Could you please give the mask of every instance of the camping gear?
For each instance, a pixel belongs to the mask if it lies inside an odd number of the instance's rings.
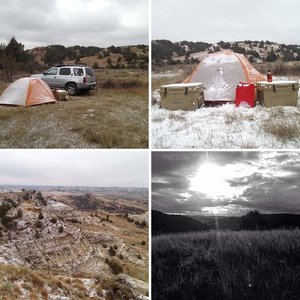
[[[255,88],[254,84],[242,83],[241,83],[237,86],[236,91],[236,96],[235,103],[236,107],[242,106],[247,107],[254,107],[255,101]]]
[[[207,55],[199,64],[194,72],[184,81],[185,83],[202,82],[206,88],[204,92],[205,103],[221,102],[234,102],[235,100],[236,86],[241,82],[245,82],[254,84],[258,81],[266,80],[265,76],[258,72],[242,54],[235,53],[229,50],[226,50]]]
[[[61,101],[65,101],[69,100],[69,95],[67,91],[66,90],[62,90],[58,89],[59,90],[54,90],[53,93],[56,100]]]
[[[54,97],[49,86],[45,82],[40,79],[36,78],[22,78],[17,80],[11,84],[5,89],[0,98],[0,104],[10,105],[25,106],[29,106],[42,104],[47,103],[56,102]]]
[[[181,83],[179,84],[175,84],[163,85],[160,90],[161,100],[161,107],[171,110],[195,110],[201,107],[204,103],[204,93],[203,95],[204,89],[202,83],[189,83],[185,84]]]
[[[267,80],[268,82],[272,82],[272,75],[271,71],[268,71],[267,74]]]
[[[257,98],[260,103],[267,107],[280,106],[296,106],[297,104],[298,93],[299,87],[299,83],[296,81],[274,81],[270,82],[266,81],[260,81],[262,82],[257,82],[256,86],[257,90]]]

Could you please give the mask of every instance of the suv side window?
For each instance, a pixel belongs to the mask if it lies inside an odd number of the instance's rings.
[[[59,72],[59,75],[70,75],[71,73],[71,69],[69,68],[61,68]]]
[[[55,67],[50,69],[44,74],[47,75],[57,75],[58,70],[59,69]]]
[[[81,68],[73,68],[73,72],[75,76],[83,76],[83,69]]]

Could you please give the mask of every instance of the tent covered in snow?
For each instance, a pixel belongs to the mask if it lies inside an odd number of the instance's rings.
[[[31,106],[36,105],[53,102],[57,102],[56,101],[50,88],[45,82],[40,79],[36,78],[22,78],[17,80],[7,87],[0,97],[0,104],[10,105],[25,106]]]
[[[257,71],[245,57],[244,55],[232,52],[233,51],[228,50],[207,55],[199,64],[192,74],[183,83],[193,83],[198,82],[203,83],[206,88],[204,92],[205,101],[234,101],[235,99],[236,86],[241,82],[255,84],[256,82],[266,80],[266,77]]]

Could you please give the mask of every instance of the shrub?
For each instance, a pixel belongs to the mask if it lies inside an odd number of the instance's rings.
[[[121,264],[116,260],[112,259],[113,260],[108,260],[107,264],[108,264],[111,269],[112,273],[116,275],[123,272],[123,268]]]
[[[99,64],[96,62],[94,62],[93,67],[94,69],[98,69],[99,68]]]
[[[109,250],[108,251],[111,256],[115,256],[116,255],[116,251],[113,249],[114,248],[110,246]]]
[[[53,217],[50,219],[50,221],[51,223],[56,224],[57,222],[57,218]]]
[[[144,242],[143,240],[141,243],[142,246],[145,246],[146,244],[145,240]]]
[[[65,230],[64,229],[63,225],[61,225],[58,230],[60,234],[61,233]]]
[[[23,212],[21,208],[19,208],[17,212],[17,216],[18,218],[22,218],[23,214]]]
[[[41,222],[39,218],[35,223],[35,227],[38,228],[42,228],[43,227],[43,223],[42,220]]]
[[[37,231],[35,231],[35,236],[34,234],[35,238],[39,239],[37,238],[41,238],[41,232]]]
[[[44,213],[40,212],[38,217],[41,221],[44,217],[43,214]]]

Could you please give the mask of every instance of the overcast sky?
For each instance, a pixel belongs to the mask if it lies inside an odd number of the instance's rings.
[[[87,186],[106,187],[110,186],[119,187],[148,187],[148,151],[125,151],[63,150],[2,150],[0,158],[0,185],[58,185]]]
[[[242,215],[251,210],[257,209],[262,213],[300,213],[300,152],[245,152],[152,152],[152,208],[167,213],[197,214],[212,215]]]
[[[195,0],[178,1],[166,0],[152,0],[152,39],[167,39],[174,42],[183,40],[194,41],[202,41],[214,43],[221,41],[259,40],[266,40],[288,44],[300,44],[300,38],[299,34],[300,30],[299,5],[299,0],[290,0],[286,1],[278,0],[248,0],[244,1],[236,0],[217,0],[213,1]]]
[[[12,0],[6,1],[0,0],[0,42],[7,44],[11,37],[15,36],[18,41],[24,43],[26,48],[32,48],[38,46],[46,46],[50,44],[61,44],[67,46],[78,45],[89,46],[98,46],[102,47],[113,45],[125,46],[131,44],[148,44],[148,0]]]

